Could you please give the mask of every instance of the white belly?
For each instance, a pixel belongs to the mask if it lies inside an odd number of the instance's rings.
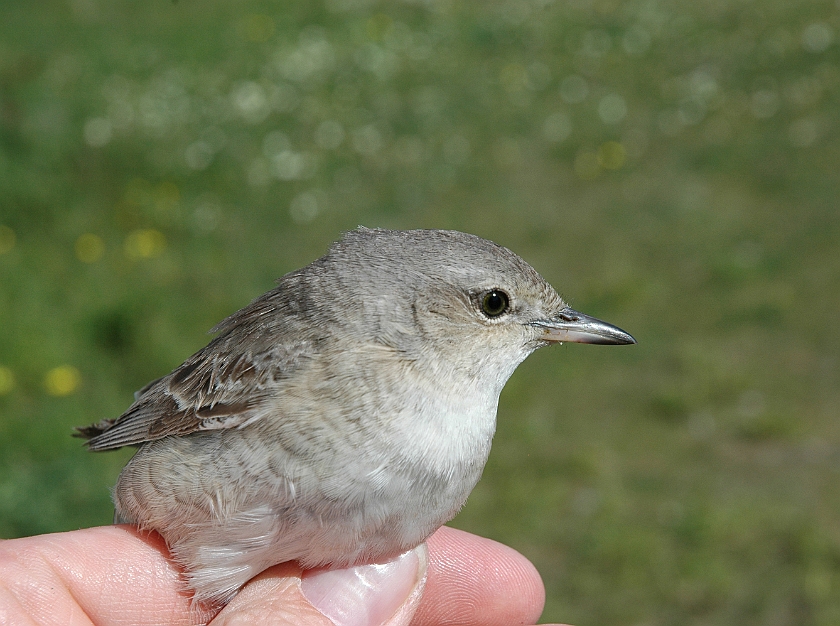
[[[321,437],[319,459],[297,455],[307,432],[291,434],[279,446],[276,431],[269,436],[258,424],[241,429],[195,433],[187,437],[172,437],[145,444],[122,472],[115,491],[119,519],[159,531],[177,560],[184,566],[188,583],[200,601],[227,602],[246,581],[271,565],[295,559],[306,567],[329,565],[341,566],[384,560],[415,547],[458,512],[480,476],[489,451],[495,420],[495,405],[492,414],[431,421],[426,428],[415,429],[410,438],[398,429],[358,441],[344,442]],[[350,443],[353,449],[340,449]]]

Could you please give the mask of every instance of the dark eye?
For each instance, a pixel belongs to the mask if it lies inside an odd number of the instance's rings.
[[[509,307],[509,299],[507,294],[503,291],[494,289],[487,292],[482,296],[481,305],[483,313],[489,317],[497,317],[507,311]]]

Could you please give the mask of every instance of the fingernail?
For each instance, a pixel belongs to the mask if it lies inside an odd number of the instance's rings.
[[[305,574],[301,582],[301,590],[309,602],[337,626],[375,626],[407,624],[416,609],[425,584],[428,560],[425,543],[387,563],[366,565],[336,570],[322,570]]]

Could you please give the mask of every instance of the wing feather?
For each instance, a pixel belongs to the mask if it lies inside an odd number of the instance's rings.
[[[313,336],[313,327],[300,319],[300,298],[293,300],[295,306],[288,306],[289,299],[278,298],[280,287],[262,296],[212,329],[223,333],[168,375],[152,382],[135,394],[135,402],[119,418],[103,420],[90,426],[78,428],[76,435],[88,439],[89,450],[99,451],[134,445],[173,435],[183,435],[202,430],[234,428],[269,414],[268,399],[282,391],[283,382],[314,354],[322,337]]]

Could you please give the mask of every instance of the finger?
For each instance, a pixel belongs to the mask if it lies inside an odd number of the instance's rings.
[[[428,580],[423,598],[412,625],[417,626],[507,626],[511,624],[535,624],[543,609],[545,598],[544,586],[538,572],[526,558],[514,550],[500,543],[447,527],[442,527],[427,541],[430,555]]]
[[[386,563],[333,570],[311,570],[304,573],[295,563],[286,563],[270,568],[250,581],[212,622],[212,626],[251,625],[255,623],[273,626],[407,626],[419,603],[426,578],[427,566],[427,550],[423,545]]]
[[[87,625],[126,624],[170,625],[188,624],[190,620],[190,594],[180,590],[178,570],[167,557],[168,553],[162,539],[156,534],[140,534],[129,526],[111,526],[4,541],[0,543],[0,582],[14,601],[19,614],[30,618],[37,624]]]
[[[195,622],[196,612],[190,609],[189,593],[183,590],[177,569],[172,563],[162,539],[154,533],[140,533],[128,526],[106,527],[0,542],[0,576],[29,614],[41,623],[82,624],[185,624]],[[425,598],[413,624],[467,624],[533,623],[542,608],[544,594],[539,575],[525,558],[504,545],[444,527],[430,539],[429,579]],[[317,589],[341,589],[341,584],[328,578],[336,573],[304,573],[305,583],[295,582],[295,566],[288,564],[272,568],[250,583],[230,605],[224,618],[233,620],[244,607],[256,613],[266,601],[277,612],[290,600],[301,603],[300,590],[308,587],[309,597],[301,610],[290,623],[303,624],[299,617],[318,605],[325,610],[309,616],[315,619],[328,612],[329,591],[317,597]],[[398,610],[391,624],[401,624],[416,606],[421,585],[411,590],[410,597]],[[385,570],[384,581],[400,577]],[[372,588],[389,584],[380,580]],[[249,592],[258,597],[247,602]],[[269,598],[277,590],[279,599]]]

